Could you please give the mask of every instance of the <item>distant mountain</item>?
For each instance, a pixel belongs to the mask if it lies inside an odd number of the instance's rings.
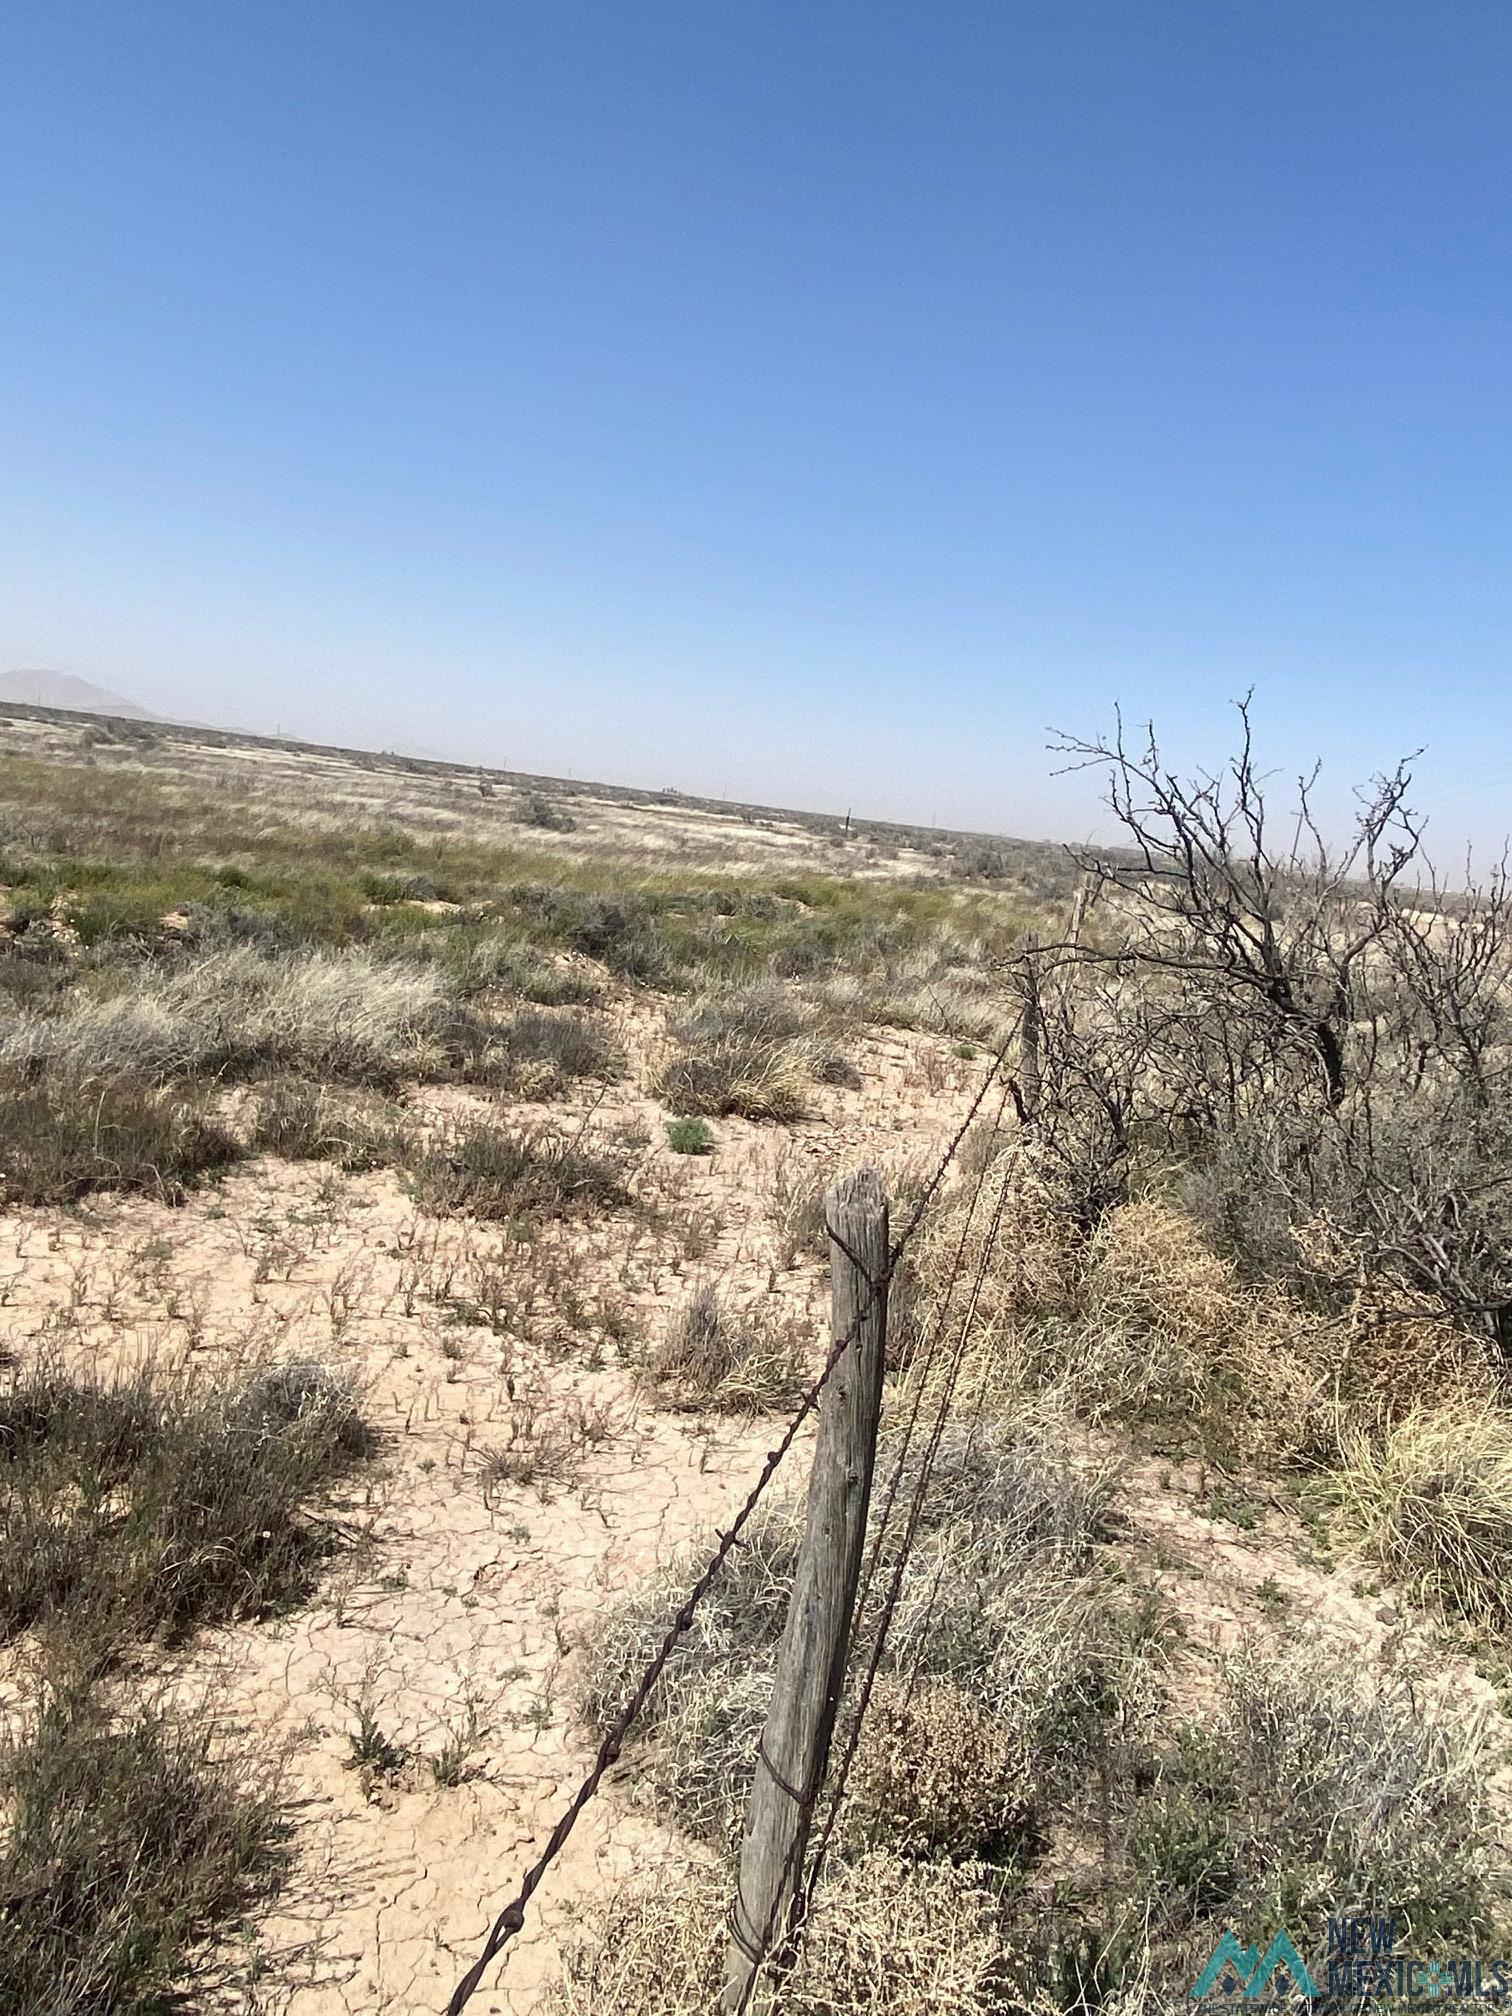
[[[19,669],[0,674],[0,701],[106,715],[153,723],[162,719],[132,701],[70,674],[46,669]]]

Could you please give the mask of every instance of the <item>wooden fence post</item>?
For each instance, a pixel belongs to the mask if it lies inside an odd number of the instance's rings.
[[[746,1818],[721,2009],[730,2014],[753,2007],[752,1976],[764,1955],[781,1954],[792,1933],[796,1893],[815,1802],[822,1785],[844,1678],[872,1484],[884,1367],[889,1213],[877,1171],[867,1168],[833,1186],[825,1200],[831,1264],[833,1337],[850,1339],[824,1389],[807,1503],[806,1522]]]
[[[1034,1117],[1040,1105],[1042,1077],[1042,1010],[1038,964],[1039,939],[1037,931],[1029,931],[1025,938],[1025,971],[1020,1049],[1020,1091],[1026,1116]]]
[[[1073,955],[1079,950],[1081,934],[1088,901],[1090,877],[1084,872],[1078,880],[1071,909],[1067,934],[1067,943]]]

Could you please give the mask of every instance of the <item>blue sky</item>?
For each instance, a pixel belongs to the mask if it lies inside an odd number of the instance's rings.
[[[1091,785],[1050,779],[1045,730],[1152,714],[1183,761],[1223,754],[1226,701],[1253,684],[1264,750],[1284,769],[1322,754],[1340,808],[1348,784],[1416,744],[1441,854],[1512,826],[1512,116],[1512,10],[1500,0],[1201,0],[516,4],[501,0],[11,2],[0,25],[0,663],[71,670],[170,713],[549,770],[1032,834],[1095,830]]]

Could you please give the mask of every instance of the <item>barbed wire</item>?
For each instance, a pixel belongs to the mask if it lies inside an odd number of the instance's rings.
[[[523,1927],[531,1899],[569,1839],[581,1815],[621,1756],[623,1745],[704,1600],[838,1366],[889,1285],[1002,1068],[1020,1026],[1015,1022],[1006,1032],[961,1121],[917,1199],[903,1233],[890,1245],[886,1265],[874,1279],[831,1227],[828,1234],[862,1274],[867,1294],[849,1331],[834,1341],[821,1369],[804,1394],[735,1517],[718,1542],[625,1703],[601,1741],[591,1765],[510,1902],[498,1914],[486,1936],[478,1956],[459,1981],[446,2006],[446,2016],[459,2016],[477,1991],[489,1966]]]
[[[948,1312],[958,1286],[966,1249],[991,1162],[990,1148],[1000,1135],[1012,1083],[1005,1079],[988,1146],[980,1163],[943,1287],[936,1293],[926,1334],[910,1369],[914,1376],[912,1401],[901,1431],[880,1513],[873,1516],[867,1556],[852,1613],[857,1621],[865,1616],[876,1571],[883,1554],[929,1378],[947,1328]],[[741,1936],[737,1898],[726,1921],[731,1935],[752,1965],[732,2016],[746,2016],[759,1986],[763,1966],[772,1958],[785,1900],[791,1912],[789,1931],[794,1934],[807,1910],[816,1874],[803,1884],[792,1884],[824,1783],[822,1774],[801,1792],[799,1821],[784,1859],[766,1920],[758,1940],[748,1941]],[[818,1855],[825,1851],[854,1755],[887,1629],[885,1621],[864,1685],[864,1698],[852,1724],[841,1768],[839,1788],[830,1802]],[[1001,1212],[1000,1207],[977,1267],[977,1293]],[[927,1486],[927,1479],[916,1484],[915,1503]]]

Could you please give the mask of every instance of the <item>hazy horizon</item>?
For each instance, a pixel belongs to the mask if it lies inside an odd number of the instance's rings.
[[[12,8],[0,24],[0,229],[12,310],[0,332],[0,666],[55,668],[166,714],[270,733],[817,810],[1058,840],[1106,833],[1092,779],[1053,779],[1046,732],[1154,717],[1178,766],[1220,762],[1233,741],[1228,702],[1252,686],[1262,754],[1284,777],[1322,757],[1327,819],[1342,824],[1354,784],[1424,743],[1417,794],[1439,862],[1498,851],[1508,825],[1508,336],[1511,17],[1496,7],[1119,5],[695,9],[271,4],[252,16],[150,0],[130,10],[66,3]]]

